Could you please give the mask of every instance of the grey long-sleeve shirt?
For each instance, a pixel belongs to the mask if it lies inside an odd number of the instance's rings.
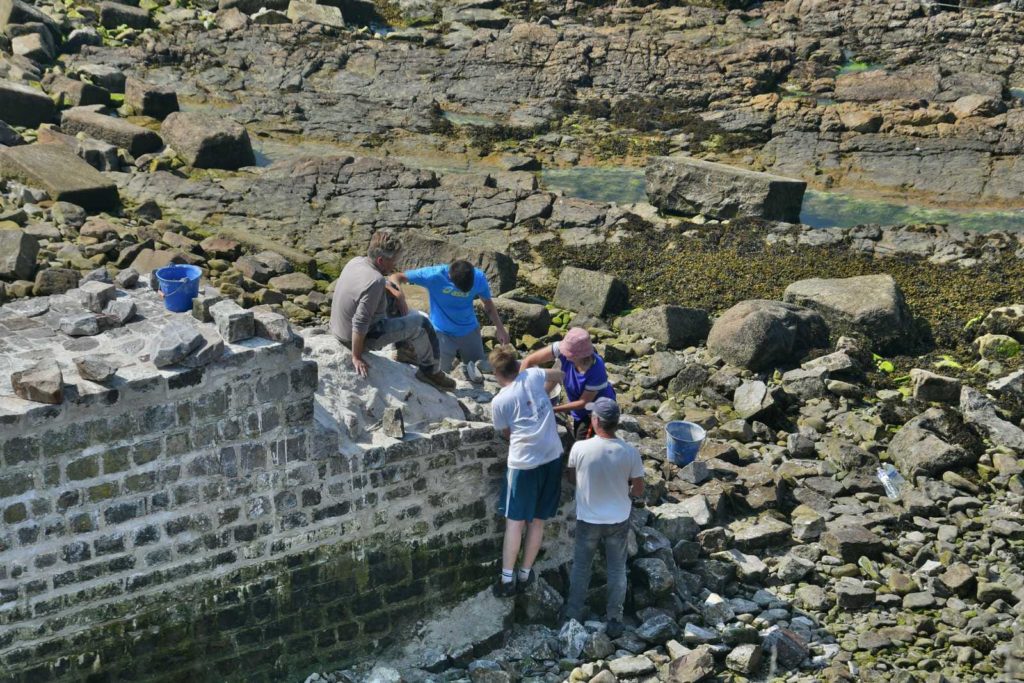
[[[365,333],[376,322],[386,317],[385,278],[368,257],[357,257],[350,260],[343,269],[336,284],[332,302],[330,329],[335,336],[345,342],[351,342],[354,333]]]

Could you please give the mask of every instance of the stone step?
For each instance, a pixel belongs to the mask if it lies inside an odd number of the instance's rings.
[[[54,103],[47,95],[40,91],[24,85],[0,79],[0,119],[8,124],[18,126],[37,127],[42,123],[52,120],[55,115]]]
[[[64,132],[73,135],[81,132],[90,137],[105,141],[125,149],[133,156],[137,157],[143,154],[159,151],[163,146],[163,142],[159,135],[153,131],[131,123],[126,120],[104,115],[89,108],[73,108],[63,112],[61,126]]]
[[[58,145],[34,144],[8,148],[0,148],[0,177],[9,178],[46,190],[52,200],[70,202],[91,211],[105,210],[115,207],[120,201],[115,183],[104,176],[66,147]]]

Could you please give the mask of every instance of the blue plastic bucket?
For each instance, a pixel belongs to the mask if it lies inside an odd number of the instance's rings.
[[[686,421],[671,421],[666,426],[668,459],[673,463],[679,466],[685,466],[695,459],[706,437],[705,429],[694,423]]]
[[[185,312],[191,310],[193,299],[199,294],[199,284],[202,273],[201,269],[192,265],[171,265],[159,269],[155,272],[164,301],[166,309],[173,312]]]

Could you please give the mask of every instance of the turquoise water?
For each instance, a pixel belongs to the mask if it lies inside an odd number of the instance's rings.
[[[626,204],[646,201],[644,174],[643,169],[625,168],[574,168],[568,169],[545,170],[541,172],[541,183],[545,189],[562,191],[565,195],[596,201],[612,202],[620,204]]]
[[[995,230],[1024,231],[1024,210],[985,211],[932,208],[897,202],[871,201],[839,193],[806,191],[800,221],[813,227],[848,227],[869,223],[884,225],[921,223],[943,223],[955,227],[983,232]],[[577,168],[560,170],[546,170],[541,173],[541,185],[547,189],[561,191],[567,195],[591,200],[624,204],[646,201],[644,170],[629,168]]]
[[[909,204],[864,200],[844,194],[806,191],[800,218],[802,223],[815,227],[850,227],[861,224],[874,223],[883,225],[921,223],[942,223],[954,227],[982,232],[997,230],[1024,231],[1024,210],[985,211],[974,209],[946,209],[925,207]]]

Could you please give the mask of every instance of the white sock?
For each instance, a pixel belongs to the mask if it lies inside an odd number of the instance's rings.
[[[503,568],[501,574],[501,579],[502,583],[512,583],[514,579],[514,569],[507,569]]]
[[[520,568],[518,573],[518,577],[519,581],[525,581],[529,579],[531,568]]]

